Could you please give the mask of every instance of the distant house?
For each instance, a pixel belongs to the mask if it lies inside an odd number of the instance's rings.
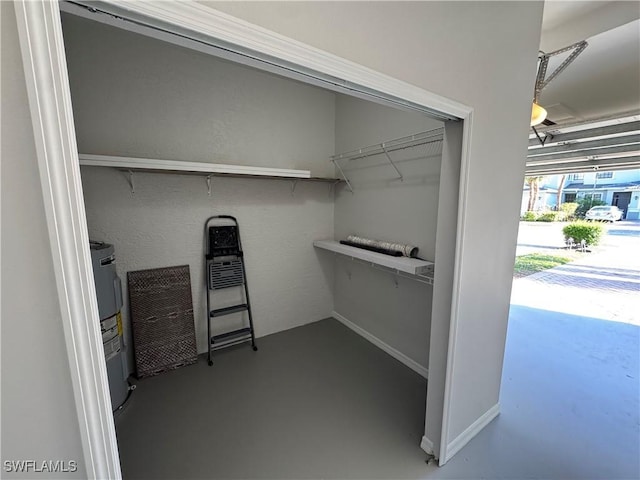
[[[561,177],[560,175],[542,177],[539,185],[537,198],[534,199],[533,211],[538,211],[555,210],[557,205],[557,196],[558,188]],[[528,206],[530,193],[530,186],[525,182],[523,190],[521,209],[521,214],[528,210]]]
[[[578,173],[566,175],[561,197],[561,203],[575,202],[581,198],[590,198],[603,201],[609,205],[615,205],[624,211],[624,219],[640,219],[640,169],[621,171],[594,171],[586,173]],[[534,206],[533,211],[555,210],[557,206],[557,194],[562,176],[558,175],[542,177]],[[523,214],[527,209],[529,198],[529,186],[525,183],[523,191],[521,210]]]

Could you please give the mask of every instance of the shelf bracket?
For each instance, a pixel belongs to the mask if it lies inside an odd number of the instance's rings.
[[[295,192],[295,191],[298,181],[297,179],[293,180],[292,179],[291,190],[291,195],[293,196]]]
[[[135,193],[134,172],[132,170],[128,170],[128,182],[130,186],[130,188],[131,194],[135,194]]]
[[[329,195],[331,195],[335,189],[335,186],[339,184],[342,181],[340,180],[336,180],[336,181],[329,183]]]
[[[211,197],[211,185],[212,175],[208,175],[206,178],[207,188],[208,196]]]
[[[331,159],[334,164],[338,169],[351,193],[353,193],[353,189],[351,184],[346,176],[337,159]]]
[[[403,181],[403,176],[390,156],[384,143],[380,144],[380,145],[388,160],[393,167],[396,171],[400,180]]]

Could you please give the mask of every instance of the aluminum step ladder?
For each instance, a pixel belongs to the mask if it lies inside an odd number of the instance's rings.
[[[205,257],[207,318],[208,346],[208,366],[213,365],[212,352],[224,348],[250,341],[254,351],[257,351],[245,268],[238,223],[235,217],[227,215],[219,215],[208,218],[205,223]],[[216,335],[211,335],[213,319],[224,316],[247,311],[248,326]],[[211,309],[212,297],[215,291],[234,287],[243,289],[244,302],[238,304],[215,309]]]

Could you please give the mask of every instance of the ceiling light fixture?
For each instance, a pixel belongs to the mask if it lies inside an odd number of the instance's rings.
[[[541,106],[534,102],[533,102],[532,106],[531,117],[531,121],[530,126],[533,127],[538,125],[542,123],[546,119],[547,115],[547,111]]]

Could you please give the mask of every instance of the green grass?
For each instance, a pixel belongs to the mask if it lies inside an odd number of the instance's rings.
[[[514,268],[514,276],[518,278],[523,277],[573,261],[571,260],[573,259],[565,257],[545,254],[534,253],[517,257]]]

